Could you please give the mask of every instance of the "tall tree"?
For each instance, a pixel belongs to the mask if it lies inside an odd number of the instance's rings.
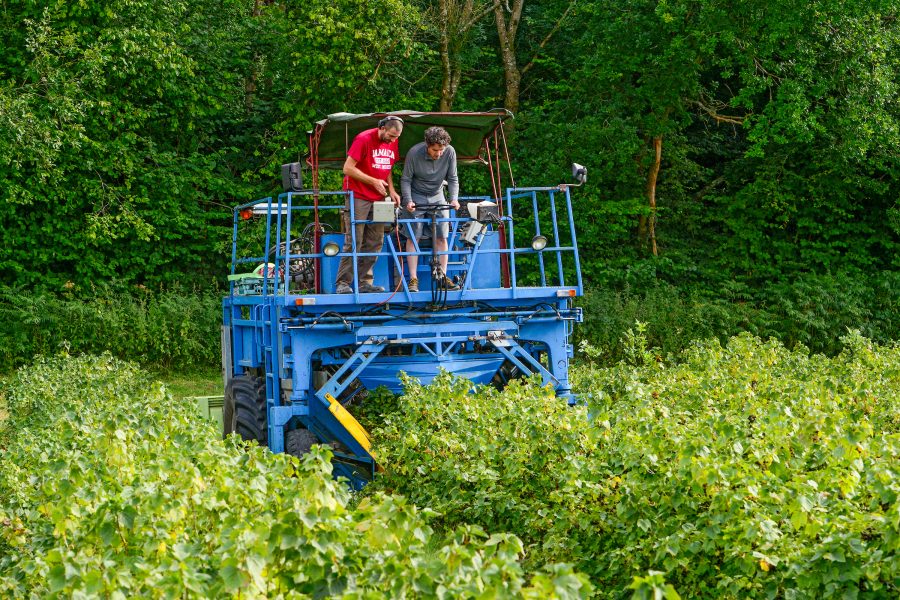
[[[166,2],[85,3],[48,7],[31,3],[11,4],[1,17],[5,49],[0,66],[11,85],[2,92],[10,100],[0,121],[0,232],[5,250],[1,264],[6,279],[54,285],[69,280],[82,284],[103,279],[142,281],[148,276],[163,279],[169,264],[183,265],[170,276],[200,268],[206,235],[217,219],[206,200],[225,186],[216,162],[216,124],[235,119],[240,96],[232,87],[239,83],[243,44],[239,42],[244,2]]]
[[[451,110],[463,75],[462,53],[471,40],[473,30],[485,16],[491,13],[493,9],[491,0],[437,0],[437,11],[432,11],[438,28],[442,77],[439,110],[445,112]]]
[[[365,0],[272,2],[237,0],[119,0],[55,5],[29,1],[10,4],[0,15],[0,76],[0,210],[0,277],[3,281],[56,287],[69,281],[84,287],[99,280],[157,284],[193,278],[208,281],[224,268],[229,205],[273,188],[276,164],[303,152],[303,133],[317,116],[346,109],[384,110],[391,106],[391,96],[379,87],[381,73],[398,65],[410,48],[405,34],[416,13],[402,0],[387,0],[376,7]]]
[[[504,106],[513,113],[518,113],[519,108],[522,78],[533,68],[544,49],[564,24],[575,4],[575,0],[567,0],[561,10],[549,11],[545,8],[542,17],[543,24],[549,29],[536,46],[530,44],[525,46],[526,54],[524,60],[519,54],[521,48],[518,37],[526,35],[519,30],[522,22],[525,0],[501,0],[492,0],[495,23],[499,42],[500,55],[504,76]]]
[[[257,151],[262,155],[257,176],[274,177],[278,164],[305,151],[305,132],[315,120],[334,112],[367,112],[393,110],[405,97],[390,79],[413,72],[417,67],[412,58],[422,49],[413,36],[420,15],[413,5],[403,0],[385,0],[377,4],[364,0],[288,0],[274,3],[263,10],[264,31],[260,33],[260,46],[265,48],[265,74],[259,84],[261,96],[257,109],[266,111],[263,120],[269,126]]]
[[[896,52],[900,35],[896,3],[819,0],[803,7],[752,0],[669,0],[653,3],[626,1],[614,4],[599,2],[579,3],[578,18],[583,34],[574,53],[583,59],[568,95],[552,105],[567,122],[601,123],[596,139],[604,139],[611,131],[628,132],[633,140],[619,138],[609,157],[619,164],[613,176],[645,198],[639,231],[653,253],[652,218],[664,208],[672,208],[676,190],[684,201],[700,205],[691,211],[722,237],[704,258],[741,265],[749,277],[772,277],[776,264],[825,268],[856,255],[862,260],[897,244],[883,223],[893,201],[890,189],[896,189],[898,118],[897,86],[900,79]],[[708,171],[697,181],[666,179],[666,173],[695,173],[697,168]],[[687,153],[682,147],[687,135],[696,143]]]

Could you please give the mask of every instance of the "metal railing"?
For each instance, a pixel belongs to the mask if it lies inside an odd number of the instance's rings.
[[[388,237],[387,249],[376,252],[357,252],[356,225],[374,221],[356,219],[352,192],[309,190],[285,193],[240,205],[234,209],[230,290],[231,295],[291,295],[291,266],[294,260],[311,267],[314,276],[308,293],[319,294],[328,287],[321,281],[322,263],[326,258],[321,246],[324,225],[342,221],[340,212],[349,206],[350,228],[344,235],[349,235],[351,244],[349,254],[340,248],[339,255],[352,261],[354,281],[359,281],[358,259],[362,257],[385,257],[401,277],[400,287],[409,295],[406,278],[402,276],[405,257],[414,255],[428,258],[446,254],[454,266],[465,265],[465,276],[460,287],[461,300],[472,288],[472,273],[476,267],[499,269],[503,275],[499,287],[511,289],[513,299],[521,287],[570,287],[579,295],[584,291],[570,194],[568,188],[507,188],[503,215],[487,226],[472,245],[464,245],[459,240],[463,226],[473,220],[467,215],[461,216],[451,209],[449,218],[438,218],[437,223],[449,223],[448,251],[423,250],[416,239],[413,253],[400,246],[399,230],[404,230],[411,239],[411,226],[416,223],[431,223],[433,219],[402,216],[396,220],[397,231]],[[253,217],[264,217],[263,230],[257,237],[263,248],[263,255],[239,256],[240,225]],[[297,213],[307,215],[304,224],[314,223],[313,239],[306,252],[294,253],[292,247],[297,219]],[[249,264],[266,265],[255,279],[239,272]],[[488,196],[469,196],[459,198],[462,203],[496,201]],[[538,252],[530,244],[537,235],[547,238],[547,245]],[[497,236],[500,247],[487,247],[483,242],[487,234]],[[528,245],[516,247],[517,237],[528,240]],[[354,286],[354,300],[360,301],[358,286]],[[341,204],[327,203],[340,198]],[[251,286],[242,280],[253,279]]]

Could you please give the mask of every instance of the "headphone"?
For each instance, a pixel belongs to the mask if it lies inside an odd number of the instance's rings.
[[[389,115],[378,121],[378,128],[385,127],[387,123],[392,122],[399,122],[402,126],[404,123],[403,119],[397,116],[393,115]]]

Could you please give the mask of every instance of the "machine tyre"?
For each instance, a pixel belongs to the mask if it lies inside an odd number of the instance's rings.
[[[509,382],[515,379],[523,377],[522,373],[518,367],[510,361],[506,359],[492,379],[492,383],[496,389],[500,390],[504,389]]]
[[[259,445],[267,446],[268,440],[267,413],[266,408],[265,385],[263,380],[257,377],[248,375],[240,375],[231,379],[226,387],[223,408],[223,436],[236,432],[246,441],[256,441]]]
[[[320,443],[316,435],[308,429],[303,428],[299,428],[287,432],[285,436],[285,452],[293,456],[301,457],[310,451],[312,445]]]

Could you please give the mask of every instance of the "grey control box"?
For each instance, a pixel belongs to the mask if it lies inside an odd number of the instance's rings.
[[[395,205],[393,201],[378,201],[373,202],[372,221],[376,223],[393,223],[395,216]]]

